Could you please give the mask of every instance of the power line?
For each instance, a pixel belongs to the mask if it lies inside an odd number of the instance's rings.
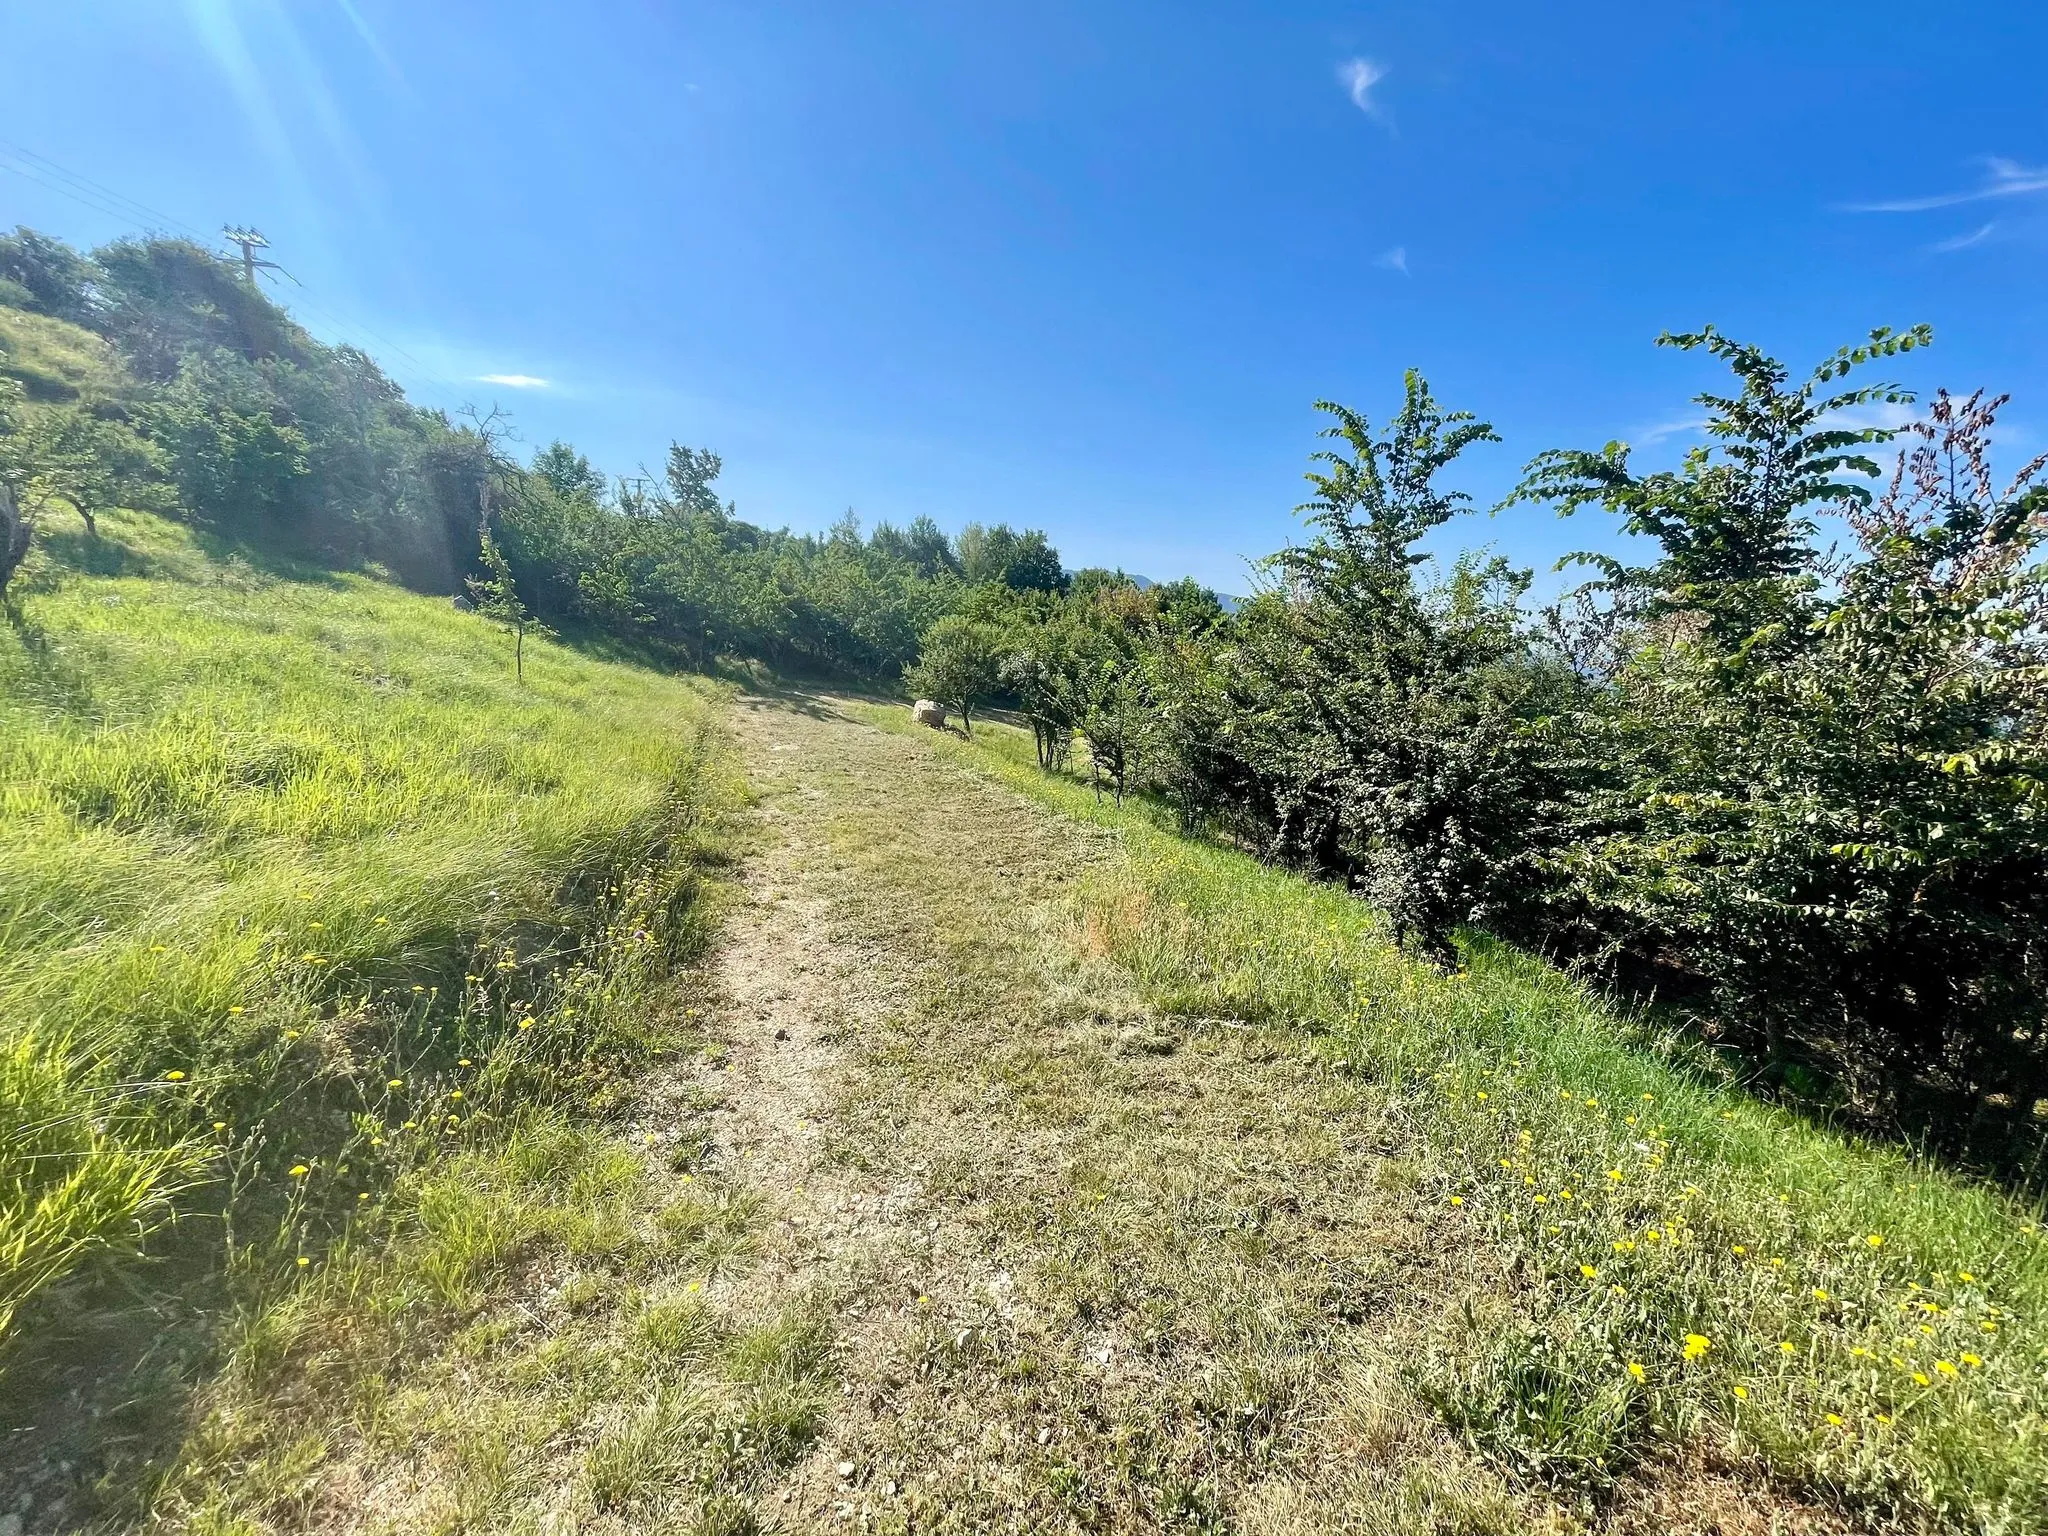
[[[99,211],[116,211],[118,216],[176,229],[202,241],[208,238],[198,230],[167,214],[9,141],[0,140],[0,152],[23,162],[22,166],[8,167],[68,196],[86,192],[104,203],[117,205],[111,210],[102,206]],[[53,185],[52,177],[70,186]]]
[[[211,238],[188,224],[8,141],[0,140],[0,167],[82,205],[121,220],[178,230],[203,245]],[[388,354],[393,354],[410,364],[417,377],[451,395],[463,395],[468,389],[436,374],[405,349],[373,329],[303,297],[290,307],[324,318],[345,343],[368,355],[370,347],[359,345],[351,332],[370,338]],[[245,270],[267,264],[253,261],[253,251],[244,247]]]

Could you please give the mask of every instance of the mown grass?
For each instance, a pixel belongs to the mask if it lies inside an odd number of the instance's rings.
[[[1642,1463],[1681,1453],[1750,1472],[1868,1519],[1905,1528],[2020,1533],[2048,1528],[2048,1248],[2038,1211],[1888,1147],[1864,1143],[1741,1095],[1689,1052],[1532,958],[1475,933],[1462,939],[1463,970],[1443,977],[1400,954],[1373,913],[1338,892],[1176,833],[1153,808],[1099,803],[1083,783],[1039,772],[1022,733],[987,726],[941,750],[1067,813],[1116,829],[1128,855],[1090,875],[1083,900],[1087,941],[1128,969],[1161,1011],[1296,1029],[1327,1061],[1385,1087],[1424,1172],[1446,1249],[1479,1249],[1511,1281],[1499,1295],[1464,1301],[1450,1347],[1411,1366],[1414,1389],[1475,1446],[1526,1479],[1594,1493]],[[877,724],[913,731],[896,711],[875,710]]]
[[[739,792],[717,744],[715,696],[706,686],[534,645],[520,686],[505,637],[471,615],[365,578],[257,565],[201,547],[185,529],[141,514],[109,514],[99,539],[57,537],[24,584],[21,622],[0,636],[0,1316],[15,1385],[49,1368],[72,1383],[109,1363],[75,1355],[108,1297],[141,1292],[150,1325],[162,1327],[162,1297],[197,1274],[225,1280],[240,1335],[221,1347],[245,1371],[292,1355],[293,1318],[337,1286],[368,1313],[460,1315],[483,1283],[544,1240],[578,1253],[605,1242],[603,1209],[619,1172],[573,1122],[614,1102],[643,1062],[689,1033],[671,981],[706,936],[702,871],[721,856],[724,818]],[[423,1269],[372,1285],[386,1250],[413,1252]]]

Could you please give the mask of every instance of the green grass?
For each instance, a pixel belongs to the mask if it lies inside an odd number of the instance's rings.
[[[1886,1146],[1867,1145],[1728,1088],[1682,1041],[1661,1037],[1548,967],[1478,934],[1463,939],[1464,970],[1443,977],[1404,958],[1373,913],[1334,890],[1264,866],[1236,851],[1178,837],[1150,806],[1117,810],[1074,780],[1040,774],[1022,733],[989,726],[940,750],[1070,815],[1115,829],[1127,855],[1092,874],[1081,902],[1087,942],[1128,970],[1161,1011],[1295,1030],[1327,1063],[1388,1089],[1446,1252],[1480,1252],[1509,1282],[1497,1293],[1470,1299],[1447,1348],[1410,1366],[1413,1388],[1471,1443],[1522,1477],[1595,1492],[1639,1463],[1681,1453],[1756,1471],[1794,1492],[1908,1528],[2018,1533],[2048,1528],[2048,1248],[2038,1211]],[[914,731],[898,710],[873,710],[876,724]]]
[[[206,550],[183,528],[141,514],[109,514],[100,539],[53,537],[21,585],[23,623],[0,634],[0,1324],[32,1344],[75,1323],[79,1298],[146,1250],[236,1274],[252,1293],[304,1281],[386,1219],[429,1228],[445,1217],[435,1289],[453,1307],[525,1239],[515,1207],[428,1180],[424,1171],[485,1146],[554,1145],[559,1113],[600,1107],[675,1024],[649,998],[703,937],[699,877],[736,791],[717,749],[715,696],[707,687],[534,644],[516,685],[508,640],[472,615],[364,578],[259,566]]]
[[[70,323],[0,303],[0,377],[17,380],[29,401],[54,404],[74,401],[86,395],[104,397],[119,396],[133,386],[127,370],[110,346],[98,336]]]

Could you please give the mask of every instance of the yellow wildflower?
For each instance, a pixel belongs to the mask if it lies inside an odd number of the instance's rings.
[[[1627,1364],[1628,1373],[1639,1382],[1645,1380],[1645,1369],[1641,1363],[1632,1361]]]
[[[1689,1360],[1696,1360],[1705,1356],[1711,1347],[1711,1341],[1707,1336],[1697,1333],[1688,1333],[1684,1343],[1684,1357]]]
[[[301,1163],[293,1166],[289,1171],[289,1176],[294,1177],[302,1177],[307,1175],[310,1171],[307,1165]]]
[[[185,1080],[186,1074],[181,1070],[174,1070],[165,1073],[165,1080],[171,1082],[179,1082]]]

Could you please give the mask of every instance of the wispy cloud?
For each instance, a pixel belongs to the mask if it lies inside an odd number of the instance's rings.
[[[1861,407],[1847,408],[1829,413],[1820,419],[1819,425],[1828,430],[1855,430],[1878,429],[1897,431],[1918,418],[1918,410],[1909,403],[1877,401]]]
[[[1995,221],[1987,221],[1974,231],[1937,242],[1930,248],[1937,253],[1946,253],[1961,250],[1977,244],[1990,236],[1997,226]]]
[[[478,381],[515,389],[542,389],[548,387],[549,380],[533,375],[515,374],[487,374],[478,376]]]
[[[1357,57],[1344,62],[1338,66],[1338,78],[1354,106],[1376,120],[1384,121],[1385,115],[1384,108],[1373,97],[1373,88],[1388,75],[1388,70],[1383,66],[1365,57]]]
[[[1397,246],[1382,254],[1375,262],[1376,266],[1398,272],[1405,276],[1409,275],[1408,257],[1405,246]]]
[[[1639,428],[1631,432],[1626,439],[1632,446],[1645,447],[1655,445],[1673,437],[1694,434],[1707,424],[1704,418],[1694,415],[1668,419]]]
[[[1986,160],[1987,176],[1981,185],[1973,189],[1922,197],[1847,205],[1847,212],[1906,213],[1921,212],[1987,200],[2023,196],[2048,192],[2048,168],[2028,167],[2008,159],[1994,157]]]

